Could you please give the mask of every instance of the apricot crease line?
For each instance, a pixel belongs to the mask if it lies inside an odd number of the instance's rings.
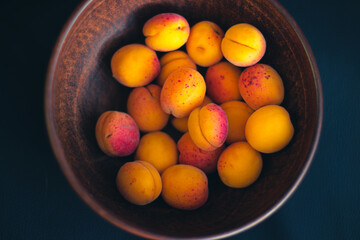
[[[210,143],[206,138],[201,127],[200,120],[200,112],[199,110],[199,115],[198,119],[199,123],[199,128],[202,136],[209,145],[215,148],[217,148],[217,147]]]
[[[227,39],[227,40],[235,43],[243,46],[253,50],[256,51],[256,49],[252,47],[250,47],[250,46],[236,41],[231,39]]]

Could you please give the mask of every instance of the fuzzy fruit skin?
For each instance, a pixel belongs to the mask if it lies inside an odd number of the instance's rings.
[[[196,145],[203,150],[207,151],[211,151],[223,145],[227,137],[228,131],[228,123],[226,114],[222,108],[218,104],[210,103],[202,107],[194,109],[191,113],[188,120],[188,128],[191,138]]]
[[[125,86],[130,87],[139,87],[147,85],[157,77],[160,71],[160,63],[155,51],[141,44],[130,44],[122,47],[113,54],[111,61],[111,68],[113,76],[118,82]]]
[[[186,43],[186,48],[189,55],[197,65],[204,67],[208,67],[218,62],[222,59],[223,55],[221,49],[221,41],[224,36],[223,30],[219,26],[213,22],[209,21],[201,21],[191,27],[189,39]]]
[[[140,137],[139,129],[136,123],[132,117],[126,113],[122,112],[114,111],[107,111],[102,114],[99,118],[96,125],[95,132],[97,142],[100,148],[103,152],[109,156],[127,156],[133,153],[136,149],[138,145]]]
[[[201,105],[204,99],[206,90],[206,85],[203,76],[197,71],[193,69],[187,68],[181,68],[171,73],[166,80],[162,88],[160,98],[161,106],[164,112],[171,114],[175,117],[180,118],[189,116],[190,112],[195,108]]]
[[[141,137],[140,142],[136,151],[135,159],[143,160],[150,163],[158,170],[160,174],[167,168],[178,163],[178,154],[175,141],[166,133],[161,131],[157,131],[148,133]]]
[[[270,105],[280,105],[284,98],[284,88],[282,79],[276,70],[270,66],[265,64],[257,64],[247,68],[241,73],[239,81],[239,90],[245,102],[254,110],[258,109],[263,106]]]
[[[164,128],[167,123],[168,123],[169,115],[162,110],[160,103],[160,96],[161,88],[157,85],[153,84],[149,84],[148,86],[135,88],[130,92],[127,103],[127,110],[129,114],[133,117],[139,128],[143,132],[147,132],[158,131]]]
[[[206,151],[199,148],[195,145],[190,136],[188,132],[180,138],[177,144],[177,147],[179,151],[179,164],[186,164],[194,166],[199,168],[207,174],[209,174],[215,171],[217,167],[217,163],[219,156],[224,149],[224,145],[218,148],[213,151]]]
[[[264,56],[266,49],[266,42],[264,37],[260,31],[254,26],[246,23],[241,23],[231,26],[226,32],[221,44],[221,49],[224,56],[229,62],[236,66],[243,67],[247,67],[256,64]]]
[[[179,131],[184,133],[188,131],[188,117],[179,118],[175,118],[175,117],[171,119],[171,123],[175,129]],[[209,97],[205,96],[205,97],[201,106],[201,107],[207,105],[208,103],[212,103],[212,101]]]
[[[116,178],[116,182],[117,188],[121,195],[128,201],[134,204],[139,205],[144,205],[148,204],[152,202],[160,195],[162,188],[162,184],[160,175],[156,169],[149,163],[144,161],[136,160],[137,161],[129,162],[125,163],[119,170]]]
[[[208,68],[206,73],[205,78],[207,89],[207,93],[212,100],[217,104],[221,104],[229,101],[240,100],[242,99],[239,89],[239,79],[241,72],[240,68],[233,65],[228,62],[223,61],[216,64]]]
[[[188,39],[190,32],[190,27],[186,19],[182,16],[178,14],[174,13],[162,13],[155,16],[151,18],[144,24],[143,29],[143,33],[145,37],[145,44],[152,49],[157,51],[166,52],[176,50],[185,44]]]
[[[229,187],[234,188],[244,188],[249,186],[255,182],[258,178],[261,172],[263,164],[261,154],[254,149],[246,142],[236,142],[227,147],[221,154],[218,161],[217,167],[218,173],[222,182]]]
[[[248,119],[254,111],[245,103],[241,101],[230,101],[220,105],[223,110],[225,111],[228,121],[229,126],[228,135],[226,141],[229,144],[240,141],[244,141],[246,140],[245,135],[245,129],[246,123]]]
[[[294,134],[294,128],[291,121],[290,116],[286,109],[284,107],[276,105],[268,105],[258,109],[251,115],[247,121],[245,128],[245,135],[248,142],[253,148],[260,152],[265,153],[273,153],[279,151],[288,145],[292,138]]]
[[[178,209],[187,210],[193,210],[197,209],[205,204],[208,198],[208,180],[206,174],[200,169],[190,165],[178,164],[166,169],[161,176],[163,187],[161,195],[165,202],[171,206]]]
[[[191,68],[195,70],[197,70],[197,66],[196,65],[185,52],[179,50],[177,51],[168,52],[160,58],[160,62],[161,68],[159,76],[157,78],[157,83],[159,86],[163,86],[164,82],[165,82],[167,77],[173,72],[181,68]]]

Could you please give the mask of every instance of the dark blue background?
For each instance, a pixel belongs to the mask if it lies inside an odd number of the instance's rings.
[[[43,94],[45,77],[48,61],[53,47],[62,27],[81,0],[65,0],[31,1],[22,0],[2,2],[0,10],[0,58],[1,94],[0,191],[0,239],[135,239],[137,238],[115,227],[94,213],[74,192],[63,175],[52,153],[48,140],[44,122],[43,105]],[[360,166],[360,108],[359,104],[360,78],[359,15],[360,3],[356,0],[280,0],[302,29],[312,48],[321,74],[324,96],[324,117],[322,134],[318,150],[310,170],[299,188],[283,207],[268,219],[254,228],[232,238],[239,239],[360,239],[360,178],[359,174]]]

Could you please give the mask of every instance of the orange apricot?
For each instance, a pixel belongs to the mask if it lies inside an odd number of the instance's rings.
[[[163,13],[155,16],[150,19],[144,24],[143,29],[143,33],[145,37],[145,41],[146,45],[155,50],[165,52],[172,51],[177,49],[184,45],[188,39],[190,32],[190,27],[186,19],[182,16],[178,14],[174,13]]]
[[[190,165],[178,164],[170,167],[165,170],[161,176],[163,186],[161,195],[165,202],[171,206],[178,209],[187,210],[193,210],[198,208],[204,205],[208,198],[208,180],[206,174],[198,168]]]
[[[230,101],[235,100],[241,100],[241,97],[238,85],[239,83],[239,79],[241,72],[240,68],[233,65],[228,62],[220,62],[208,68],[205,76],[205,80],[207,89],[207,93],[213,101],[219,104]]]
[[[207,151],[215,150],[216,148],[221,147],[224,143],[227,137],[228,131],[228,123],[227,119],[226,114],[223,109],[219,106],[213,103],[209,103],[203,107],[194,109],[191,113],[188,120],[188,127],[189,133],[194,143],[200,148]]]
[[[158,131],[154,132],[148,133],[141,137],[138,147],[136,151],[135,158],[136,159],[142,160],[150,163],[157,169],[160,174],[167,168],[171,166],[176,164],[178,160],[178,154],[175,141],[166,133]]]
[[[263,35],[255,26],[245,23],[242,23],[231,26],[226,32],[221,44],[221,49],[224,56],[227,60],[236,66],[243,67],[247,67],[255,64],[262,58],[265,53],[266,49],[266,43],[265,39]]]
[[[272,104],[280,105],[284,98],[284,88],[283,84],[282,79],[275,69],[268,65],[264,64],[256,64],[256,65],[249,67],[244,70],[240,76],[239,85],[239,89],[242,96],[244,100],[249,106],[255,110],[263,106],[268,105],[274,105]]]
[[[228,135],[225,142],[229,144],[240,141],[244,141],[246,140],[245,135],[245,127],[247,120],[254,111],[245,103],[240,101],[230,101],[220,105],[221,108],[225,111],[228,121]]]
[[[129,114],[133,117],[138,126],[141,131],[146,132],[157,131],[163,129],[167,123],[169,118],[169,114],[165,113],[162,109],[160,103],[160,98],[161,88],[157,85],[151,84],[144,87],[135,88],[130,92],[127,103],[127,110]]]
[[[193,69],[187,68],[181,68],[171,73],[166,80],[161,91],[160,100],[163,111],[174,116],[178,118],[187,117],[193,109],[201,105],[204,99],[206,90],[206,85],[204,79],[201,74],[197,71]]]
[[[130,44],[122,47],[113,54],[111,61],[111,68],[113,76],[118,82],[128,87],[138,87],[147,85],[157,77],[160,71],[160,65],[159,60],[155,52],[151,49],[141,44]]]
[[[273,153],[279,151],[288,145],[293,136],[294,132],[294,128],[291,121],[289,114],[285,108],[277,105],[267,105],[256,110],[248,119],[245,128],[245,135],[248,142],[253,148],[260,152],[265,153]]]
[[[156,169],[149,163],[144,161],[137,160],[133,162],[128,162],[123,165],[119,170],[117,174],[116,181],[117,188],[120,193],[125,199],[134,204],[139,205],[144,205],[148,204],[152,202],[160,195],[162,188],[162,184],[160,175]]]
[[[188,117],[179,118],[175,118],[175,117],[171,119],[171,124],[179,131],[184,133],[188,131]],[[201,106],[201,107],[207,105],[208,103],[212,103],[212,101],[209,97],[205,96],[205,97]]]
[[[206,67],[210,66],[220,61],[223,57],[221,49],[221,41],[224,35],[223,30],[216,24],[210,21],[201,21],[191,27],[189,37],[186,43],[186,49],[189,55],[197,65],[201,66]]]
[[[167,53],[160,59],[161,70],[159,75],[157,79],[157,84],[161,85],[162,87],[167,77],[173,72],[178,69],[183,68],[191,68],[195,70],[197,70],[196,64],[191,60],[185,52],[181,51],[175,51]]]
[[[222,182],[226,185],[233,188],[243,188],[247,187],[255,182],[258,178],[261,172],[262,168],[262,158],[260,153],[255,150],[246,142],[236,142],[227,147],[221,154],[218,161],[217,166],[218,173]]]

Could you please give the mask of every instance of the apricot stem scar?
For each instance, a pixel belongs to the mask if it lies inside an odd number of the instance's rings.
[[[214,28],[214,27],[210,25],[210,27],[216,34],[220,36],[220,32]]]

